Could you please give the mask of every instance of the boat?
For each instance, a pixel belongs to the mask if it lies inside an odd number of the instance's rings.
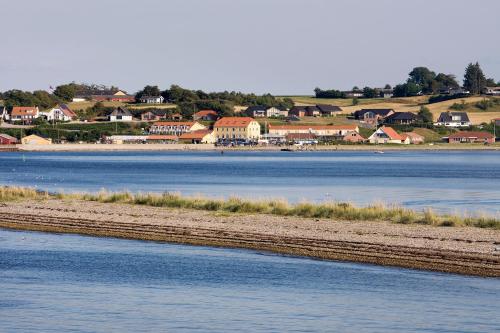
[[[295,151],[293,149],[289,148],[282,148],[281,151],[285,151],[290,152]]]
[[[384,154],[384,151],[374,151],[375,154]]]

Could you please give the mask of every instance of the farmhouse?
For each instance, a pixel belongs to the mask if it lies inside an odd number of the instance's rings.
[[[132,114],[127,109],[120,107],[119,107],[114,110],[108,115],[108,120],[111,122],[123,122],[132,121],[133,119]]]
[[[214,121],[218,119],[218,114],[216,111],[212,110],[200,110],[193,115],[193,120],[196,121],[200,120],[209,121]]]
[[[474,131],[461,131],[448,136],[448,143],[486,143],[490,144],[495,142],[495,138],[492,134],[488,132]]]
[[[77,117],[76,113],[71,110],[66,104],[61,104],[45,112],[40,112],[40,115],[45,117],[49,121],[70,121],[76,119]]]
[[[15,106],[12,110],[10,117],[11,122],[14,122],[19,121],[24,123],[25,124],[30,124],[34,121],[33,120],[39,118],[40,114],[38,107],[23,107]]]
[[[5,145],[16,144],[18,143],[18,139],[9,135],[0,133],[0,145]]]
[[[247,140],[258,140],[260,136],[260,132],[261,128],[260,124],[251,117],[223,117],[217,121],[214,125],[214,135],[217,140],[232,140],[236,139]]]
[[[383,120],[385,124],[393,124],[406,125],[415,123],[418,119],[418,116],[411,112],[396,112],[388,116]]]
[[[149,130],[149,134],[162,134],[181,136],[184,133],[207,129],[205,126],[197,122],[176,122],[170,121],[172,122],[166,121],[168,122],[157,122],[153,124]]]
[[[368,139],[369,142],[375,144],[385,144],[389,143],[402,144],[409,144],[411,140],[407,137],[404,137],[396,132],[395,130],[390,127],[382,126],[373,133]]]
[[[179,140],[186,143],[199,144],[201,143],[212,144],[216,142],[216,139],[213,133],[213,131],[209,130],[196,130],[198,131],[189,132],[182,134],[179,138]]]
[[[161,96],[153,96],[145,95],[141,97],[139,99],[141,103],[152,104],[162,104],[164,100],[164,97],[160,95]]]
[[[448,112],[450,111],[441,113],[437,121],[434,125],[438,126],[455,127],[453,128],[460,127],[468,127],[472,125],[472,124],[466,112]]]

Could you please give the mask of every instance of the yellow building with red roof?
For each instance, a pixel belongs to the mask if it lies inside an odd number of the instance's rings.
[[[250,117],[224,117],[215,122],[214,127],[214,135],[217,140],[256,140],[260,138],[261,131],[261,127],[259,123]]]

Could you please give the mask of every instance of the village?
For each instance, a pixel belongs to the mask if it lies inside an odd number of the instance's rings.
[[[310,105],[295,103],[291,108],[257,105],[241,107],[231,116],[226,116],[213,109],[203,109],[195,112],[187,119],[173,108],[163,108],[166,102],[163,96],[143,95],[139,99],[121,90],[116,90],[90,95],[75,95],[70,103],[66,104],[61,103],[54,107],[42,110],[37,106],[14,106],[10,109],[0,105],[0,118],[7,133],[0,133],[0,145],[43,145],[67,143],[67,138],[58,132],[65,133],[64,125],[80,126],[72,132],[82,131],[87,126],[94,124],[115,124],[116,131],[101,133],[96,140],[78,140],[78,143],[123,144],[207,144],[226,147],[243,146],[312,146],[338,144],[352,145],[369,144],[417,145],[436,142],[436,135],[443,132],[438,141],[445,143],[472,143],[489,145],[496,142],[496,126],[500,125],[500,118],[492,118],[489,125],[493,126],[493,132],[482,130],[482,126],[472,123],[466,111],[443,110],[432,123],[423,124],[420,113],[407,111],[397,111],[392,108],[359,105],[353,112],[353,106],[345,107],[325,103]],[[68,104],[90,103],[115,103],[119,104],[102,117],[82,121]],[[57,139],[28,132],[40,124],[58,129]],[[129,124],[137,128],[133,133],[118,133],[118,124]],[[496,101],[500,91],[499,87],[491,87],[484,93]],[[392,94],[391,89],[380,89],[381,98],[390,101]],[[128,109],[127,104],[148,106],[132,112]],[[464,94],[464,90],[440,92],[447,95]],[[349,97],[358,99],[357,91],[349,91]],[[428,141],[428,133],[434,133],[434,140]]]

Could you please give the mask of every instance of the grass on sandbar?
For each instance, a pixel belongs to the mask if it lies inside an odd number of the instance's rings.
[[[101,191],[95,194],[88,193],[84,194],[65,194],[61,193],[51,194],[27,188],[9,187],[0,187],[0,201],[6,201],[20,199],[46,199],[51,198],[84,200],[105,203],[121,203],[159,207],[179,208],[231,213],[268,214],[282,216],[292,216],[308,218],[336,219],[350,221],[385,221],[402,224],[418,224],[440,226],[470,226],[500,230],[500,220],[492,217],[479,217],[475,216],[465,217],[454,215],[438,215],[430,209],[419,212],[398,206],[388,207],[381,204],[377,204],[364,207],[357,207],[349,203],[340,203],[336,202],[315,204],[311,203],[303,203],[291,204],[282,200],[269,200],[255,201],[232,197],[226,200],[220,199],[211,199],[203,197],[186,197],[179,194],[171,193],[156,194],[148,193],[113,192]]]

